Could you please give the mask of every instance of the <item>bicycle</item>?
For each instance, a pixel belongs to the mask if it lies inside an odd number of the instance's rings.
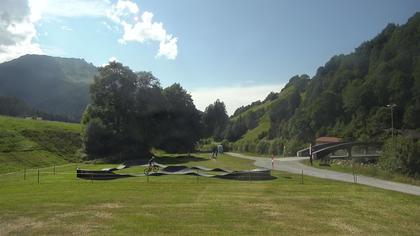
[[[152,172],[157,173],[159,170],[159,166],[155,165],[153,165],[148,167],[144,170],[144,174],[147,175],[148,175]]]

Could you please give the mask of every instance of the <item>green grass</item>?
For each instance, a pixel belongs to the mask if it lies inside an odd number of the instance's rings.
[[[258,121],[258,125],[254,128],[246,132],[240,139],[234,142],[239,146],[245,143],[253,143],[256,145],[261,138],[261,136],[266,136],[268,133],[271,127],[270,110],[280,102],[288,98],[293,92],[295,88],[291,86],[281,91],[277,99],[270,101],[265,102],[246,111],[242,114],[238,116],[232,118],[232,120],[236,120],[241,116],[245,116],[249,114],[247,113],[254,112],[261,110],[265,113],[260,117]]]
[[[416,185],[420,187],[420,179],[413,178],[408,176],[396,173],[392,173],[381,169],[378,167],[370,165],[355,165],[354,171],[358,174],[366,176],[373,177],[385,180]],[[320,166],[320,161],[316,160],[313,163],[313,167],[330,170],[347,173],[353,173],[353,167],[349,165],[340,165],[333,163],[329,166]],[[311,165],[310,164],[309,160],[305,160],[301,162],[307,165]]]
[[[304,177],[304,184],[300,184],[300,176],[277,172],[272,173],[278,179],[267,181],[239,181],[190,176],[172,176],[150,177],[148,182],[146,177],[138,177],[107,181],[80,180],[75,178],[75,163],[57,167],[55,176],[52,167],[41,169],[40,184],[37,184],[37,171],[28,171],[24,181],[22,172],[0,176],[0,235],[78,234],[87,235],[169,235],[297,235],[319,234],[326,235],[416,235],[420,230],[420,197],[358,185],[308,177]],[[208,154],[198,154],[191,157],[183,156],[179,157],[167,154],[157,160],[174,164],[196,165],[234,169],[253,169],[252,161],[233,158],[225,155],[216,160],[210,160]],[[90,165],[82,164],[81,168],[99,169],[110,165]],[[127,173],[141,173],[142,169],[138,167],[123,170]]]
[[[11,117],[0,116],[0,173],[6,173],[20,170],[26,168],[42,167],[62,164],[74,161],[77,159],[76,151],[81,147],[81,141],[80,137],[81,127],[79,124],[72,124],[68,123],[47,121],[29,120]]]
[[[137,177],[106,181],[94,181],[77,179],[74,174],[77,167],[84,169],[100,169],[113,166],[108,164],[82,164],[68,163],[76,160],[75,153],[80,146],[80,125],[55,122],[27,120],[0,116],[0,235],[80,234],[85,235],[130,235],[141,234],[164,235],[170,234],[181,235],[277,235],[314,234],[335,235],[339,234],[376,235],[416,235],[419,231],[420,197],[358,185],[306,177],[302,185],[300,176],[278,172],[272,172],[277,179],[268,181],[239,181],[191,176],[175,176],[147,177]],[[217,167],[233,170],[254,169],[253,161],[221,155],[216,159],[211,159],[208,153],[185,155],[166,154],[159,152],[157,162],[168,165],[177,165]],[[118,171],[118,173],[135,174],[143,174],[144,167],[138,166]],[[24,173],[23,168],[39,168],[40,173],[38,182],[38,169],[27,169]]]

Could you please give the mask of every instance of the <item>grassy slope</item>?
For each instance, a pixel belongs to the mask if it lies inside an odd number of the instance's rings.
[[[247,131],[241,138],[242,139],[237,140],[236,143],[249,142],[255,142],[255,140],[258,140],[258,136],[262,133],[270,131],[269,130],[271,125],[268,111],[270,108],[271,103],[272,105],[272,101],[271,101],[264,103],[250,109],[240,115],[241,116],[246,116],[252,111],[256,112],[260,110],[264,111],[265,114],[259,119],[258,124],[254,129],[250,130]],[[238,119],[239,116],[238,116],[231,118],[234,120]]]
[[[377,178],[392,181],[404,183],[416,185],[420,186],[420,179],[417,179],[400,174],[388,172],[381,169],[377,167],[366,165],[367,166],[356,165],[354,169],[355,173],[366,176],[374,177]],[[353,173],[353,169],[352,166],[339,165],[332,163],[331,166],[320,166],[320,161],[316,160],[313,163],[313,167],[330,170],[347,173]],[[301,162],[307,165],[310,165],[309,159]]]
[[[258,124],[255,128],[246,132],[241,139],[238,140],[237,143],[248,142],[255,143],[259,140],[259,136],[263,133],[268,133],[270,129],[271,125],[270,116],[270,111],[274,105],[282,100],[286,99],[287,97],[291,95],[294,90],[294,86],[291,86],[281,91],[278,98],[272,101],[269,101],[252,108],[249,110],[241,114],[240,116],[245,116],[251,111],[255,112],[259,110],[263,110],[265,114],[259,119]],[[233,119],[237,119],[239,116],[235,116],[237,117],[233,117]]]
[[[75,160],[75,152],[80,148],[81,144],[80,136],[81,126],[77,124],[64,123],[60,122],[29,120],[10,117],[0,116],[0,173],[5,173],[20,170],[23,168],[29,168],[40,167],[63,164]]]
[[[275,172],[276,180],[254,182],[213,179],[191,176],[173,176],[151,177],[148,183],[145,177],[139,177],[108,181],[77,180],[74,175],[76,165],[57,168],[57,174],[41,173],[41,184],[36,184],[36,173],[29,173],[25,182],[21,173],[0,176],[0,234],[65,234],[126,235],[141,234],[164,235],[170,234],[183,235],[250,235],[305,235],[309,234],[338,235],[348,234],[363,235],[414,235],[419,232],[420,202],[419,197],[364,186],[306,177],[302,186],[299,176]],[[254,168],[249,160],[241,160],[225,156],[217,160],[209,160],[206,154],[192,158],[183,157],[177,158],[163,157],[166,163],[225,167],[231,169]],[[86,166],[81,168],[99,168],[104,166]],[[137,172],[134,168],[125,172]]]

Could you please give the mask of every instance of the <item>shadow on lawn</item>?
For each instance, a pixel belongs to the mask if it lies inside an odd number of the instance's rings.
[[[156,162],[160,164],[181,164],[185,163],[192,162],[209,161],[208,160],[207,158],[197,157],[193,155],[180,155],[178,156],[157,156],[156,158]]]
[[[159,156],[156,155],[156,159],[155,160],[157,163],[166,165],[171,164],[182,164],[190,162],[195,162],[206,161],[210,159],[195,156],[193,155],[181,155],[183,154],[178,155],[164,154]],[[128,166],[143,165],[148,164],[149,158],[141,158],[137,159],[133,159],[124,161],[123,163]]]

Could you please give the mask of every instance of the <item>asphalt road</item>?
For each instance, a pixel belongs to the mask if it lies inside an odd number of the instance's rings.
[[[301,174],[303,169],[303,174],[305,175],[328,179],[354,183],[354,178],[352,174],[344,173],[328,170],[311,167],[298,162],[302,160],[309,159],[308,157],[287,157],[285,158],[274,158],[274,169],[291,173],[297,174]],[[357,175],[357,183],[361,184],[394,191],[411,194],[415,195],[420,196],[420,187],[412,185],[400,183],[393,182],[365,176]],[[272,163],[271,158],[264,157],[250,156],[237,153],[232,153],[230,152],[226,154],[236,157],[248,159],[255,160],[254,165],[265,168],[272,169]]]

